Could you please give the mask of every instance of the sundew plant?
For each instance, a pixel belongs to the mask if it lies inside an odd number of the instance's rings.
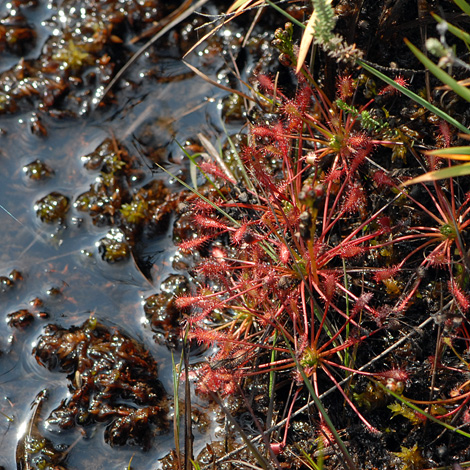
[[[417,95],[407,91],[411,81],[398,72],[387,85],[375,82],[357,68],[360,58],[338,35],[314,35],[328,12],[330,33],[336,24],[330,1],[314,2],[314,10],[299,49],[295,44],[292,23],[274,33],[274,44],[281,54],[281,64],[290,67],[296,78],[295,92],[288,91],[273,75],[258,73],[250,89],[260,113],[269,113],[270,119],[251,120],[245,140],[232,163],[221,164],[222,157],[194,160],[208,183],[194,189],[186,207],[193,226],[192,234],[178,244],[181,254],[193,258],[192,291],[176,298],[175,305],[184,312],[182,334],[188,342],[206,346],[207,359],[191,369],[185,379],[194,379],[197,392],[220,403],[243,395],[273,465],[301,462],[309,468],[319,468],[310,456],[330,447],[342,450],[336,457],[349,468],[361,467],[342,440],[339,430],[360,429],[373,441],[394,432],[406,437],[406,445],[388,453],[388,458],[409,468],[423,468],[431,462],[422,451],[426,449],[425,430],[430,427],[435,440],[446,430],[457,436],[456,449],[466,448],[470,435],[462,429],[468,424],[468,332],[466,314],[470,307],[468,288],[470,268],[466,246],[470,193],[464,182],[453,180],[405,186],[417,173],[438,168],[443,162],[416,149],[420,133],[391,117],[397,102]],[[328,97],[305,63],[304,51],[312,43],[323,46],[329,56],[350,64],[336,76],[336,96]],[[289,440],[291,421],[303,413],[312,423],[312,446],[306,450]],[[449,146],[451,127],[434,116],[433,146]],[[267,397],[268,420],[258,420],[259,410],[246,398],[260,388]],[[428,346],[416,346],[426,330],[433,338]],[[251,2],[238,2],[239,13]],[[429,112],[418,107],[416,117]],[[284,436],[272,431],[284,426]]]

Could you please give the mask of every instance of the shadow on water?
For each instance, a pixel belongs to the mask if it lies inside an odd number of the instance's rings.
[[[100,178],[100,171],[85,169],[83,157],[94,151],[107,139],[114,139],[127,150],[137,176],[132,192],[159,179],[173,192],[180,191],[177,184],[155,170],[155,161],[180,177],[186,176],[185,156],[178,145],[195,142],[199,132],[212,136],[221,132],[219,104],[222,94],[199,78],[187,74],[187,70],[177,58],[157,44],[149,53],[143,56],[119,85],[111,103],[92,112],[43,112],[37,102],[24,103],[14,112],[0,116],[0,222],[1,232],[0,259],[0,302],[4,320],[0,332],[0,466],[10,470],[17,466],[15,452],[22,430],[31,417],[31,405],[39,392],[46,387],[50,394],[36,414],[43,436],[58,445],[68,445],[66,468],[125,468],[132,458],[134,468],[158,467],[158,460],[174,446],[172,433],[168,431],[157,437],[149,451],[144,453],[132,446],[112,447],[104,442],[104,425],[85,432],[79,426],[59,434],[48,431],[42,422],[60,402],[70,396],[70,385],[66,373],[48,370],[37,362],[32,352],[46,326],[52,323],[64,328],[81,325],[92,315],[110,328],[115,327],[144,346],[157,361],[160,381],[170,396],[172,388],[171,359],[168,347],[154,340],[154,334],[146,324],[143,306],[143,300],[159,291],[160,283],[171,274],[181,274],[173,265],[172,218],[157,233],[142,237],[126,260],[110,264],[104,260],[98,245],[110,230],[109,225],[94,222],[89,214],[78,210],[74,202]],[[27,22],[36,24],[36,44],[24,54],[26,59],[37,59],[51,29],[47,26],[57,14],[57,4],[38,1],[37,7],[28,11]],[[36,212],[37,201],[53,192],[65,196],[71,206],[62,221],[42,222]],[[53,171],[48,177],[38,180],[28,176],[25,167],[38,159]],[[201,55],[198,64],[209,75],[224,65],[221,59]],[[0,64],[0,71],[6,71],[18,63],[18,55],[7,51]],[[47,135],[37,130],[37,112]]]

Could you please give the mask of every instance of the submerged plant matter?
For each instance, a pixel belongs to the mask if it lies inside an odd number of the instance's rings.
[[[164,399],[165,395],[163,388],[157,378],[157,365],[146,350],[134,341],[119,332],[99,324],[95,318],[91,318],[80,327],[65,329],[49,324],[34,350],[38,363],[52,370],[68,373],[70,394],[47,418],[48,425],[58,431],[80,426],[87,429],[101,422],[106,423],[105,439],[108,444],[113,445],[135,444],[148,449],[153,434],[166,428]]]

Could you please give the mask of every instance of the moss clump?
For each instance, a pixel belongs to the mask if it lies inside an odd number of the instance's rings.
[[[52,56],[53,59],[59,62],[62,62],[62,67],[65,69],[78,70],[85,66],[93,63],[93,57],[89,53],[79,46],[72,40],[69,40],[65,45]]]
[[[56,221],[62,222],[65,218],[70,206],[69,199],[60,193],[56,192],[53,192],[42,198],[36,202],[34,208],[38,217],[39,217],[42,222],[51,223],[58,222]]]
[[[403,466],[400,468],[403,470],[418,470],[426,467],[427,463],[426,459],[423,458],[421,451],[418,447],[418,444],[415,444],[412,448],[408,448],[401,446],[401,451],[393,454],[402,460]]]
[[[103,259],[108,262],[112,263],[124,260],[128,258],[130,254],[130,248],[128,244],[125,239],[124,234],[119,230],[114,228],[109,231],[107,235],[99,241],[98,246]]]
[[[137,224],[142,221],[147,217],[148,211],[148,204],[146,200],[141,199],[137,199],[128,204],[122,204],[121,209],[121,213],[126,222]]]
[[[36,160],[28,164],[23,167],[23,171],[28,178],[36,181],[43,180],[52,176],[54,172],[49,166],[37,158]]]

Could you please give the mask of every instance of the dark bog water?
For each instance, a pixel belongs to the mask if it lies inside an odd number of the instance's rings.
[[[25,432],[31,431],[31,405],[41,390],[48,389],[48,398],[36,412],[38,431],[56,445],[66,445],[57,449],[67,454],[63,464],[68,468],[125,468],[131,459],[133,468],[159,468],[158,460],[174,446],[171,424],[154,439],[150,449],[143,453],[138,445],[110,446],[103,440],[107,422],[88,427],[75,426],[70,430],[55,432],[44,425],[44,420],[62,401],[70,398],[72,378],[60,370],[50,371],[36,361],[32,351],[49,323],[64,328],[82,325],[91,315],[109,328],[115,328],[144,346],[158,363],[159,378],[167,394],[171,412],[172,370],[170,351],[162,338],[156,338],[145,317],[143,303],[148,296],[160,292],[160,283],[172,274],[186,274],[173,263],[172,229],[175,216],[172,211],[154,232],[140,236],[127,259],[113,263],[106,261],[99,246],[112,227],[109,216],[95,217],[75,207],[76,199],[103,178],[103,168],[87,168],[85,156],[93,152],[107,139],[127,151],[135,177],[129,179],[127,189],[131,195],[155,180],[162,180],[171,193],[180,191],[179,185],[156,167],[155,161],[180,177],[187,177],[187,162],[180,146],[197,141],[198,132],[212,139],[223,132],[220,117],[221,92],[197,77],[188,75],[188,70],[180,61],[183,39],[196,38],[192,20],[157,44],[132,67],[106,105],[93,110],[90,105],[93,94],[101,84],[98,78],[87,76],[86,67],[76,74],[83,82],[75,86],[71,72],[63,80],[73,84],[58,100],[45,106],[33,88],[0,116],[0,234],[0,302],[3,321],[0,332],[0,465],[9,470],[17,466],[17,446]],[[33,63],[45,51],[53,36],[60,37],[64,30],[68,31],[62,44],[73,50],[70,41],[79,41],[72,31],[70,2],[40,2],[21,8],[4,3],[1,12],[7,24],[18,11],[35,32],[35,45],[18,50],[4,42],[0,71],[9,71],[18,66],[21,55]],[[61,221],[41,221],[35,208],[36,202],[52,192],[67,197],[70,207]],[[223,65],[223,59],[212,50],[189,59],[212,77]],[[117,42],[106,52],[123,62],[137,47],[126,43],[132,32],[128,22],[116,30],[125,41],[125,54],[116,51],[121,45]],[[24,167],[38,159],[53,171],[50,175],[38,180],[30,177]],[[3,85],[2,99],[9,100],[9,88]],[[16,70],[16,86],[26,88]],[[53,61],[60,62],[62,55],[51,53]],[[33,469],[37,463],[22,466]],[[54,30],[62,24],[63,31]],[[231,32],[224,37],[230,41]]]

